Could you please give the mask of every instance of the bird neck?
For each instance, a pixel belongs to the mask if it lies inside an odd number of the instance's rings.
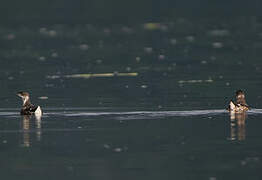
[[[23,97],[22,101],[23,99],[23,106],[25,106],[31,104],[30,101],[30,100],[28,96],[24,96],[26,97]]]

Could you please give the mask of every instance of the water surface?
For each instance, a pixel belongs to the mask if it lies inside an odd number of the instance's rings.
[[[170,179],[178,178],[183,179],[231,179],[237,176],[241,179],[250,178],[250,173],[255,172],[262,167],[260,151],[262,147],[260,141],[262,134],[260,130],[254,131],[261,123],[261,110],[255,109],[245,116],[235,117],[231,116],[224,110],[168,111],[117,111],[117,109],[84,109],[69,108],[67,109],[49,109],[40,120],[35,117],[20,116],[15,109],[1,109],[0,116],[0,133],[2,168],[6,169],[2,172],[4,177],[28,179],[35,178],[44,179],[48,177],[70,179],[74,178],[111,179],[157,179],[161,178]]]
[[[18,25],[14,27],[0,26],[0,88],[0,136],[1,178],[6,179],[122,179],[159,179],[202,180],[261,179],[262,138],[261,129],[261,87],[262,69],[261,56],[262,26],[259,19],[254,17],[246,18],[237,17],[230,19],[196,18],[178,18],[171,22],[147,22],[132,24],[112,24],[108,25],[86,24]],[[41,118],[19,116],[21,101],[14,93],[21,90],[30,91],[32,103],[41,105],[45,115]],[[253,108],[247,115],[230,114],[225,110],[236,89],[243,89],[246,93],[247,103]]]

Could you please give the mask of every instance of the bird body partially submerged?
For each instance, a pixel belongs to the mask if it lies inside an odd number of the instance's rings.
[[[234,102],[231,100],[228,107],[228,110],[232,112],[245,112],[249,110],[250,109],[249,104],[248,106],[245,99],[245,95],[243,91],[242,90],[238,90],[237,92],[236,90],[236,102]]]
[[[41,106],[36,106],[32,104],[31,104],[30,100],[29,93],[25,92],[18,92],[17,95],[22,98],[23,103],[22,108],[20,112],[21,115],[30,115],[34,114],[39,116],[39,115],[41,116],[42,115],[42,111],[40,107]]]

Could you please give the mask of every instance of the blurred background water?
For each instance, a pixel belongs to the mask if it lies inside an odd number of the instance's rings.
[[[32,2],[9,1],[2,4],[0,15],[0,85],[1,89],[0,104],[0,139],[1,173],[3,179],[44,179],[48,178],[81,179],[87,178],[98,179],[205,179],[213,180],[220,179],[261,179],[261,143],[262,135],[259,128],[261,115],[261,87],[262,65],[260,58],[262,54],[262,24],[260,16],[260,2],[247,3],[243,1],[233,2],[214,1],[213,3],[207,2],[154,1],[150,2],[94,1],[63,1],[50,1]],[[230,116],[225,110],[236,89],[242,89],[246,92],[247,102],[255,109],[247,116]],[[14,93],[22,90],[30,92],[33,103],[40,104],[45,113],[41,120],[31,117],[19,117],[21,101]]]

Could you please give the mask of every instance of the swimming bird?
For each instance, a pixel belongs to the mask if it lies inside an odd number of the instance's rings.
[[[26,92],[20,91],[22,92],[18,92],[17,95],[22,98],[23,103],[22,108],[20,112],[21,115],[30,115],[35,114],[36,116],[40,116],[42,115],[42,111],[40,107],[41,106],[36,106],[32,104],[31,105],[29,94],[30,93]]]
[[[237,90],[235,94],[235,96],[236,102],[234,102],[231,100],[229,104],[228,110],[232,112],[244,112],[249,110],[250,109],[249,105],[247,105],[245,98],[245,93],[241,90]]]

